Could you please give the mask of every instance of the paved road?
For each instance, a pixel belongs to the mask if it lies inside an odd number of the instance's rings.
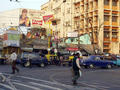
[[[104,69],[83,69],[83,74],[81,78],[78,81],[79,84],[77,86],[73,86],[71,80],[72,75],[70,69],[70,67],[54,66],[50,66],[43,68],[38,67],[34,67],[30,69],[31,68],[24,68],[20,66],[19,67],[21,71],[21,72],[14,75],[10,74],[10,67],[7,65],[3,65],[5,66],[0,66],[0,71],[4,72],[4,74],[6,77],[7,78],[5,83],[0,83],[0,90],[120,90],[120,70],[119,68],[109,69],[110,70]]]

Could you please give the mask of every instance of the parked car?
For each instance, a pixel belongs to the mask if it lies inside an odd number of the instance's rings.
[[[111,67],[115,64],[111,61],[103,58],[105,57],[101,56],[92,55],[87,58],[87,59],[79,61],[81,62],[81,66],[82,64],[85,68],[89,68],[87,67],[92,68],[96,67],[105,68],[113,68]]]
[[[45,57],[38,55],[40,54],[32,53],[22,53],[21,58],[21,65],[26,66],[27,67],[28,65],[29,67],[31,62],[31,65],[39,65],[37,66],[43,67],[47,65],[48,63],[47,57],[46,59]],[[29,62],[28,58],[28,54],[29,56],[30,62]]]
[[[113,60],[113,62],[116,66],[120,66],[120,57],[116,56],[116,60]]]

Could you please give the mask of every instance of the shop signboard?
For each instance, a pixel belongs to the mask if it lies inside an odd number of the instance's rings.
[[[19,22],[19,26],[28,27],[39,27],[43,25],[43,21],[42,16],[39,15],[41,14],[40,10],[26,9],[20,9]]]
[[[78,32],[68,32],[67,35],[67,37],[78,37]]]
[[[4,35],[3,43],[3,47],[11,46],[18,47],[20,46],[20,34],[16,29],[15,31],[11,30],[7,30],[5,34]]]

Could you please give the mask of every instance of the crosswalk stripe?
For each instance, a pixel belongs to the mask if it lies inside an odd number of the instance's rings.
[[[42,90],[44,89],[37,88],[30,85],[28,85],[16,82],[12,82],[15,84],[22,86],[33,89],[34,90]]]
[[[54,90],[64,90],[62,89],[50,86],[37,83],[33,82],[30,82],[31,84],[39,86],[48,88]]]
[[[13,90],[15,89],[5,84],[0,83],[0,85],[4,87],[9,89]]]
[[[39,81],[47,83],[54,84],[66,87],[72,88],[72,86],[59,83],[55,82],[48,81],[39,79],[29,77],[21,76],[16,76],[19,77],[32,80],[37,81]]]

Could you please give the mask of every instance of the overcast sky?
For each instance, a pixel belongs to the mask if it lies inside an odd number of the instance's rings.
[[[0,5],[0,13],[2,11],[14,9],[19,8],[25,8],[34,9],[38,9],[39,10],[41,5],[49,1],[50,0],[18,0],[20,2],[15,2],[16,0],[12,0],[10,3],[10,0],[1,0]]]

